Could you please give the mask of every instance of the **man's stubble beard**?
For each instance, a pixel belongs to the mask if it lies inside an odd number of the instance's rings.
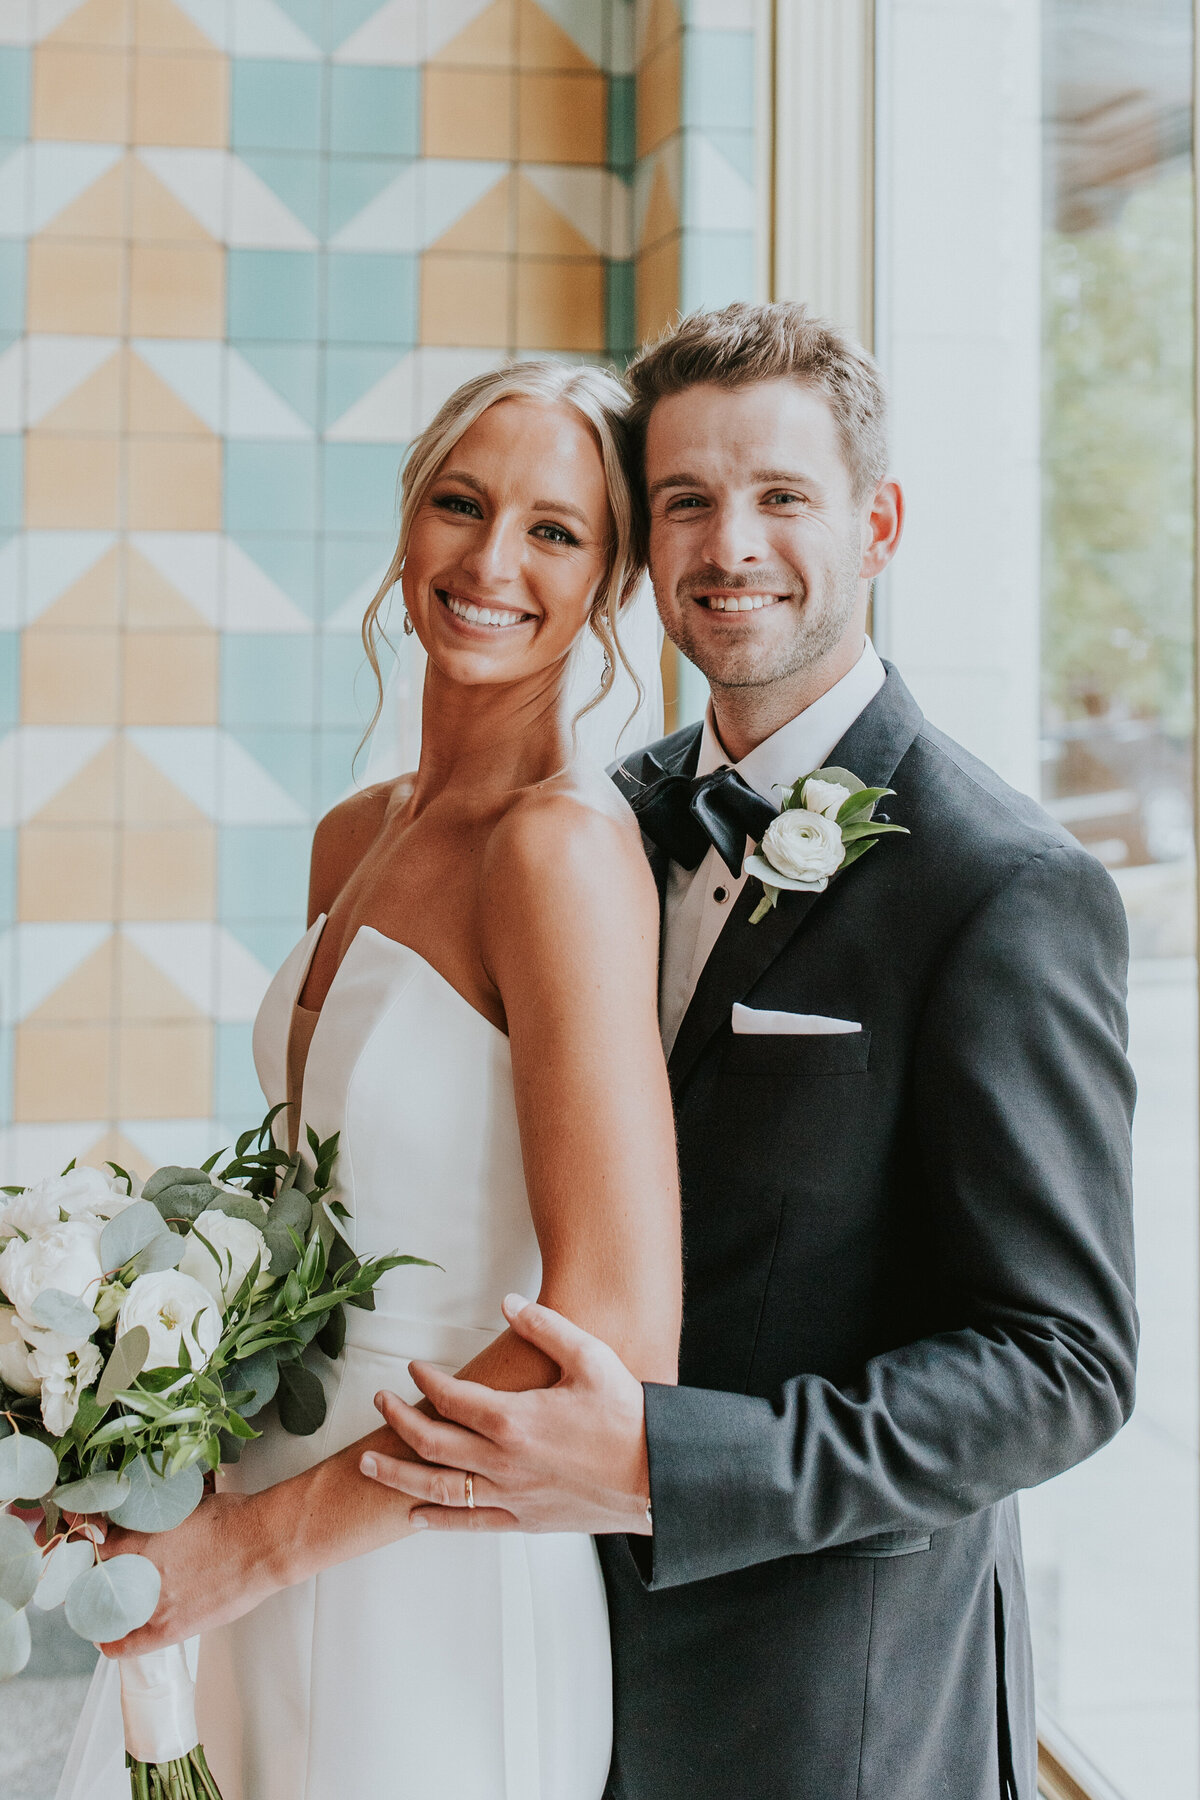
[[[712,688],[741,689],[772,686],[816,665],[838,647],[859,600],[861,548],[853,544],[836,574],[828,605],[814,612],[806,586],[779,604],[798,610],[796,631],[784,645],[772,646],[755,641],[752,622],[760,615],[746,614],[750,629],[743,641],[732,641],[722,654],[709,640],[699,646],[689,628],[691,598],[682,600],[677,635],[669,632],[678,649],[700,670]],[[765,584],[761,575],[732,580],[726,575],[719,585],[724,592],[761,591]]]

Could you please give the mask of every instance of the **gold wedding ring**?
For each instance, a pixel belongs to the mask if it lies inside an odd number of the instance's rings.
[[[475,1509],[475,1502],[473,1484],[473,1474],[468,1471],[465,1475],[465,1504],[468,1509]]]

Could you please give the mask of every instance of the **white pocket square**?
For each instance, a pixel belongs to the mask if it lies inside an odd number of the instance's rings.
[[[755,1009],[736,1003],[732,1007],[732,1031],[739,1035],[837,1035],[862,1032],[861,1022],[820,1015]]]

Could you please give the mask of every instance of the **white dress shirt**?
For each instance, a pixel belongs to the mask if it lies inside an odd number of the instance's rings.
[[[732,878],[717,850],[711,846],[694,872],[671,862],[666,893],[664,939],[661,965],[659,1013],[664,1047],[668,1056],[702,971],[746,879],[744,873]],[[788,786],[820,767],[883,684],[886,672],[869,638],[858,662],[837,684],[733,766],[754,791],[778,807],[778,786]],[[704,720],[696,776],[708,775],[729,762],[715,729],[710,702]]]

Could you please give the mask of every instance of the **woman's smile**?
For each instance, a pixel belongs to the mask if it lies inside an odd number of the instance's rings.
[[[492,631],[509,630],[533,621],[535,615],[527,611],[474,599],[447,588],[435,587],[434,592],[444,608],[461,625],[479,627]]]

